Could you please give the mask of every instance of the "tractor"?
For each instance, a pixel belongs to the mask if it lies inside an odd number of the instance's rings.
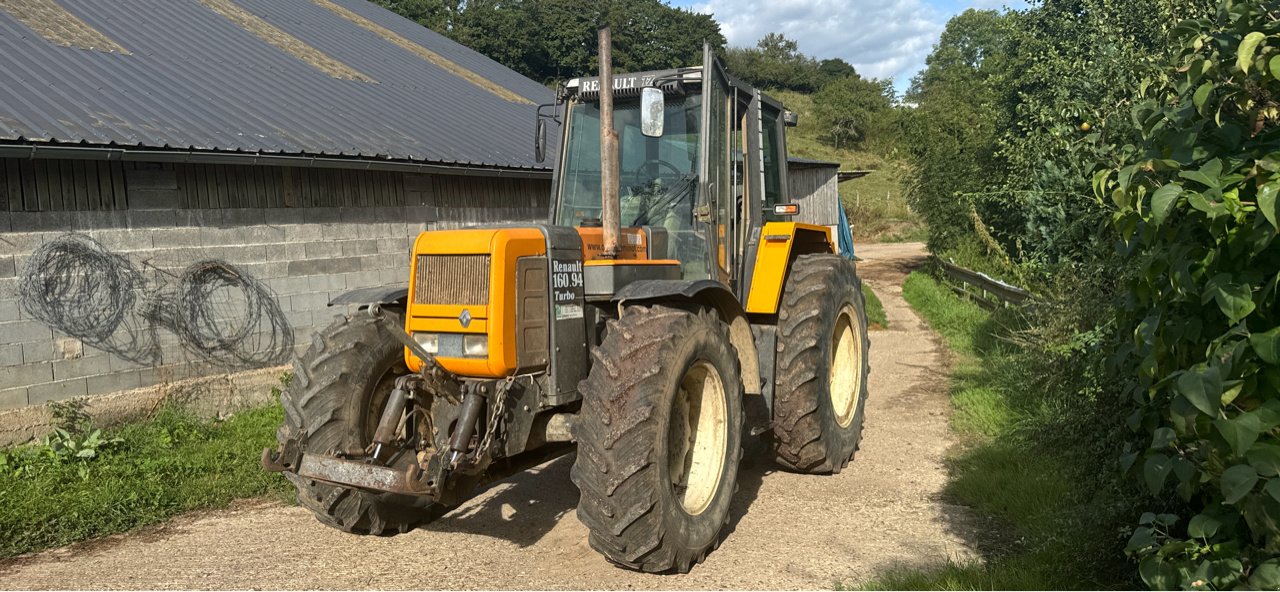
[[[863,296],[854,261],[838,255],[830,227],[789,221],[799,208],[787,199],[785,130],[796,121],[780,102],[728,74],[708,47],[701,66],[620,75],[611,73],[607,30],[601,30],[601,74],[563,83],[548,114],[539,109],[534,143],[542,159],[549,120],[560,124],[562,134],[549,221],[424,231],[413,241],[407,284],[359,290],[333,300],[352,312],[315,334],[311,347],[295,361],[293,379],[281,397],[285,413],[277,450],[263,450],[263,468],[284,473],[296,487],[298,502],[325,524],[350,533],[387,536],[409,531],[455,508],[487,484],[574,451],[571,479],[581,493],[576,515],[588,529],[590,546],[619,566],[649,572],[687,572],[719,544],[728,522],[744,448],[754,441],[787,471],[836,474],[853,458],[861,437],[869,364]]]

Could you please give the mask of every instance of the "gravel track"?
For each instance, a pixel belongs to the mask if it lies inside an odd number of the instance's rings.
[[[973,543],[984,527],[969,509],[947,504],[940,495],[947,478],[943,459],[953,442],[947,426],[946,357],[936,338],[901,298],[901,284],[905,274],[925,257],[921,244],[859,246],[859,272],[883,300],[891,328],[873,332],[870,394],[863,447],[844,473],[834,476],[808,476],[779,472],[762,460],[744,470],[727,541],[687,575],[655,576],[615,569],[588,547],[585,530],[573,513],[579,497],[568,476],[572,457],[561,458],[505,481],[428,527],[394,538],[356,537],[325,528],[301,508],[259,501],[242,502],[229,509],[190,514],[155,527],[0,562],[0,588],[50,589],[129,588],[405,589],[409,588],[488,589],[829,589],[839,585],[856,586],[893,567],[934,565],[949,559],[977,559]]]

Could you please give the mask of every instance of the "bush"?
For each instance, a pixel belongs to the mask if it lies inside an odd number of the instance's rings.
[[[1122,239],[1120,252],[1142,263],[1146,271],[1130,281],[1122,325],[1130,339],[1114,358],[1116,375],[1125,384],[1134,409],[1127,423],[1139,435],[1121,462],[1150,493],[1148,512],[1140,516],[1127,550],[1140,560],[1140,576],[1155,589],[1280,588],[1280,369],[1280,241],[1276,240],[1280,211],[1280,24],[1261,3],[1225,0],[1215,18],[1182,22],[1174,32],[1182,51],[1171,68],[1147,80],[1131,118],[1140,132],[1131,145],[1117,151],[1117,163],[1097,173],[1093,182],[1100,201],[1114,205],[1113,228]]]

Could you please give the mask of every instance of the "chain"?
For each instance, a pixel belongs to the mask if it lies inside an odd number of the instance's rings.
[[[504,381],[499,383],[495,388],[495,399],[493,407],[493,412],[490,417],[486,428],[486,432],[480,442],[477,449],[477,455],[490,453],[489,449],[498,430],[499,420],[504,416],[508,391],[514,382],[515,376],[508,376]]]

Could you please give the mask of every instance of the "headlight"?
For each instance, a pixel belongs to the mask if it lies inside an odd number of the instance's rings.
[[[429,353],[434,355],[439,353],[439,335],[432,333],[414,333],[413,337],[417,343],[423,347],[423,349]]]
[[[468,335],[464,336],[463,341],[464,355],[476,357],[487,356],[487,335]]]

